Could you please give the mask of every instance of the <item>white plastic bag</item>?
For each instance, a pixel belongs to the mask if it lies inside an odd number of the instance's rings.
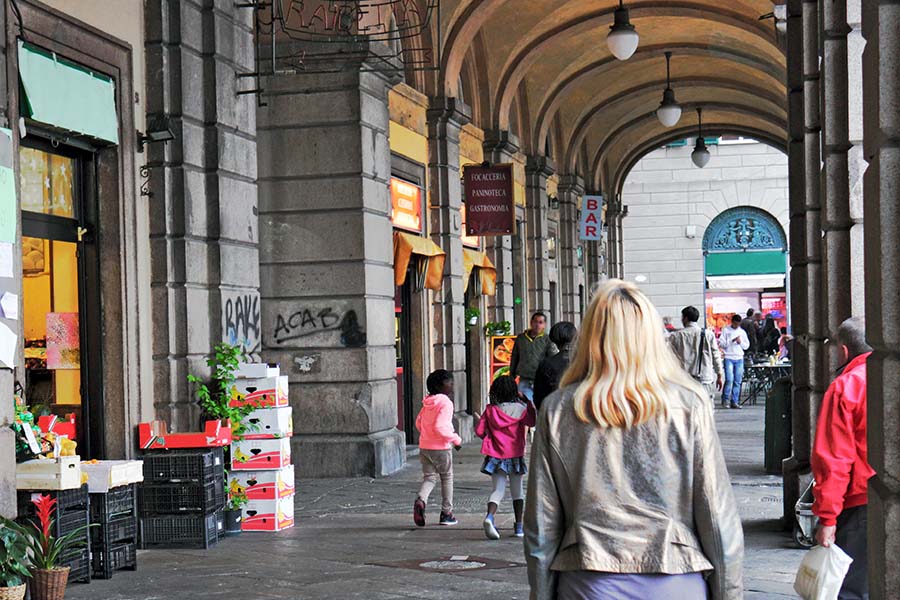
[[[807,552],[798,570],[794,584],[794,590],[805,600],[836,600],[852,560],[845,552],[833,543],[830,547],[816,546]]]

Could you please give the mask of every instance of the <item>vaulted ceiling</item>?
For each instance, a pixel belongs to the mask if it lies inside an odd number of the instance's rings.
[[[622,62],[612,56],[605,41],[618,0],[441,0],[441,72],[428,82],[428,94],[461,97],[472,106],[475,124],[485,129],[509,130],[516,134],[525,153],[542,155],[548,146],[559,172],[581,174],[591,188],[615,191],[633,164],[648,151],[668,141],[696,134],[696,107],[703,106],[704,132],[744,134],[783,148],[786,135],[785,62],[782,43],[772,21],[758,18],[773,11],[773,0],[632,0],[625,3],[641,41],[632,58]],[[666,84],[664,51],[672,51],[672,87],[685,111],[674,128],[664,128],[654,116]]]

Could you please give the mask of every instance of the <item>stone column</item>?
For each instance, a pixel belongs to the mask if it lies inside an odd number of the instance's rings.
[[[864,176],[867,166],[863,142],[863,116],[864,112],[863,95],[863,53],[865,46],[865,41],[862,35],[862,0],[846,0],[847,10],[846,16],[849,29],[847,37],[848,71],[848,127],[850,148],[848,152],[849,198],[849,211],[852,224],[850,231],[850,248],[851,256],[850,265],[851,315],[863,316],[865,312],[864,222]]]
[[[525,220],[526,234],[526,250],[527,314],[542,311],[549,315],[550,307],[550,291],[549,262],[547,245],[549,236],[549,224],[548,220],[549,204],[546,187],[548,178],[556,171],[552,161],[542,156],[529,156],[526,165],[526,216]]]
[[[621,227],[622,205],[620,199],[607,198],[607,211],[606,213],[608,225],[607,258],[607,273],[609,277],[616,278],[622,277],[622,272],[620,271],[621,259],[620,253],[622,248],[620,241],[622,232]]]
[[[806,217],[804,90],[803,61],[803,25],[801,0],[788,1],[786,57],[787,61],[788,145],[788,180],[790,217],[791,305],[792,332],[796,339],[793,347],[792,434],[792,456],[783,462],[783,524],[789,528],[795,520],[795,505],[801,491],[802,480],[808,480],[811,440],[810,417],[812,388],[810,379],[808,339],[809,313],[807,236]]]
[[[582,178],[576,175],[562,175],[558,186],[559,210],[559,250],[560,264],[559,283],[560,287],[562,319],[579,325],[581,321],[579,287],[582,279],[579,275],[580,268],[578,264],[577,248],[579,243],[578,224],[578,211],[584,192],[584,183]]]
[[[296,420],[292,445],[298,477],[351,476],[381,476],[397,471],[405,462],[405,438],[398,428],[394,330],[394,281],[389,187],[390,167],[388,90],[400,78],[359,65],[344,65],[332,73],[280,75],[263,80],[265,106],[259,108],[260,267],[262,306],[263,358],[278,363],[290,378],[290,398]]]
[[[870,593],[873,600],[891,600],[900,597],[900,571],[896,567],[900,549],[900,448],[900,375],[900,247],[897,237],[900,224],[900,89],[900,4],[886,0],[866,0],[862,4],[862,30],[866,43],[863,58],[865,149],[868,167],[865,173],[865,218],[866,224],[865,257],[869,276],[866,288],[867,339],[875,351],[868,361],[867,401],[868,405],[868,443],[869,461],[877,474],[869,483],[868,549]]]
[[[429,153],[428,176],[432,238],[446,253],[442,289],[434,294],[434,368],[446,369],[454,373],[456,413],[459,433],[466,441],[472,437],[472,417],[466,413],[466,384],[464,304],[463,249],[461,238],[461,209],[462,193],[459,158],[460,131],[471,119],[471,109],[456,98],[432,98],[427,112]]]
[[[485,251],[497,269],[497,283],[495,296],[488,299],[488,320],[499,322],[506,321],[513,323],[515,307],[514,302],[515,295],[513,287],[513,265],[512,236],[497,236],[485,240]],[[513,163],[512,156],[519,150],[518,141],[515,136],[506,131],[485,130],[484,160],[494,164]]]

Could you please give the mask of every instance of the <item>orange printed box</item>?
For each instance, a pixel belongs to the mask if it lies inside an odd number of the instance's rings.
[[[246,433],[241,434],[241,439],[260,439],[289,438],[293,435],[292,412],[292,407],[280,407],[276,408],[265,408],[257,409],[247,415],[242,422],[245,426]]]
[[[231,395],[230,406],[237,407],[249,404],[257,408],[285,407],[289,405],[288,390],[288,376],[278,376],[253,379],[236,379]]]
[[[249,500],[271,500],[293,496],[295,492],[295,473],[293,464],[279,470],[247,471],[233,472],[229,474],[229,491],[233,494],[244,492]]]
[[[287,466],[291,465],[291,450],[289,437],[279,439],[263,439],[243,440],[233,443],[231,452],[232,456],[231,467],[233,471],[277,470]]]
[[[294,495],[283,498],[268,500],[250,500],[242,509],[242,531],[271,531],[275,532],[294,527]]]

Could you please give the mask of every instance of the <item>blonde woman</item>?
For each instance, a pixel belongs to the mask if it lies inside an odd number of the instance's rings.
[[[661,319],[653,305],[633,284],[612,279],[598,291],[587,310],[573,360],[564,375],[559,390],[546,399],[540,413],[532,450],[525,520],[525,546],[532,600],[643,600],[652,598],[729,600],[742,598],[742,530],[708,400],[703,389],[680,367],[665,343]]]

